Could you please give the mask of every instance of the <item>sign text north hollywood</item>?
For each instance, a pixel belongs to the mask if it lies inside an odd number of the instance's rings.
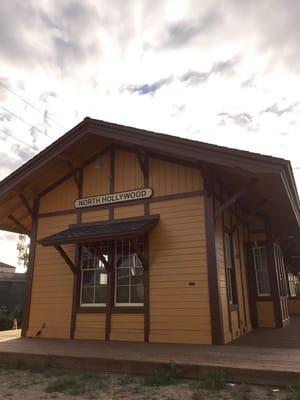
[[[74,207],[77,208],[90,207],[94,206],[105,205],[120,202],[137,200],[150,198],[153,192],[151,188],[143,188],[129,191],[114,193],[78,199],[74,203]]]

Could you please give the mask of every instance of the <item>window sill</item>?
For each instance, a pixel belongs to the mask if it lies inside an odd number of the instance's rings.
[[[76,313],[106,313],[106,307],[96,307],[82,306],[84,307],[79,307],[76,309]]]
[[[135,313],[143,314],[144,312],[144,306],[114,306],[112,309],[112,314],[123,314],[121,313],[128,314],[137,314]]]
[[[256,302],[265,301],[273,301],[272,297],[270,296],[257,296],[256,298]]]
[[[139,307],[130,307],[122,306],[116,307],[112,307],[111,312],[113,314],[143,314],[144,312],[144,308],[143,306]],[[106,313],[106,307],[79,307],[76,309],[76,313]]]

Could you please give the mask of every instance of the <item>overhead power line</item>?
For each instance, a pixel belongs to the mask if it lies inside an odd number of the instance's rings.
[[[0,131],[6,135],[10,137],[11,137],[24,145],[28,146],[29,147],[35,151],[36,151],[40,150],[38,148],[31,145],[22,140],[8,132],[3,130],[0,127]]]
[[[40,110],[33,104],[30,101],[23,97],[19,95],[11,89],[1,82],[0,81],[0,86],[1,86],[11,93],[17,97],[32,108],[44,116],[44,112]],[[66,128],[64,127],[50,116],[48,116],[46,117],[58,126],[65,130]]]
[[[45,132],[33,125],[29,123],[21,117],[11,111],[0,105],[0,109],[1,108],[6,112],[7,112],[12,115],[16,118],[20,120],[27,125],[39,132],[51,139],[54,140],[54,138],[49,135]]]

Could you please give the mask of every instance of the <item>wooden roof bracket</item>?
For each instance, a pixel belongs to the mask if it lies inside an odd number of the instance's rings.
[[[79,270],[72,261],[61,246],[60,245],[56,245],[54,246],[57,251],[69,267],[73,274],[78,274],[79,272]]]
[[[148,175],[148,164],[146,160],[146,156],[144,152],[143,152],[139,149],[137,149],[136,152],[137,158],[141,169],[143,173],[144,178],[146,178]]]
[[[245,196],[254,185],[257,184],[258,180],[257,178],[253,178],[240,190],[237,192],[231,195],[229,199],[226,201],[216,210],[215,217],[216,218],[222,215],[223,212],[229,207],[237,202],[241,197]]]
[[[9,219],[20,229],[20,233],[28,235],[30,235],[30,231],[16,218],[15,218],[13,214],[11,214],[8,216],[8,220]]]
[[[80,189],[80,183],[78,171],[79,171],[77,167],[76,169],[70,160],[67,160],[67,162],[70,168],[72,175],[73,176],[79,192]]]
[[[23,193],[19,193],[19,198],[20,198],[22,202],[32,219],[33,220],[35,216],[34,210],[33,209],[30,205],[27,199],[26,198]]]
[[[213,195],[213,176],[212,170],[208,165],[200,162],[198,166],[201,172],[203,181],[203,186],[206,193],[209,198]]]
[[[232,234],[240,225],[244,225],[248,220],[251,216],[255,215],[267,201],[266,199],[262,199],[264,200],[260,200],[251,210],[248,210],[246,214],[234,225],[233,226],[230,230],[230,234]]]

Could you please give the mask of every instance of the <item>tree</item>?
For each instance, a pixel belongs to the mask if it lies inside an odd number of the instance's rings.
[[[27,268],[29,260],[29,247],[30,247],[27,236],[23,234],[20,234],[19,237],[17,245],[18,259],[18,264],[22,266],[27,270]]]

